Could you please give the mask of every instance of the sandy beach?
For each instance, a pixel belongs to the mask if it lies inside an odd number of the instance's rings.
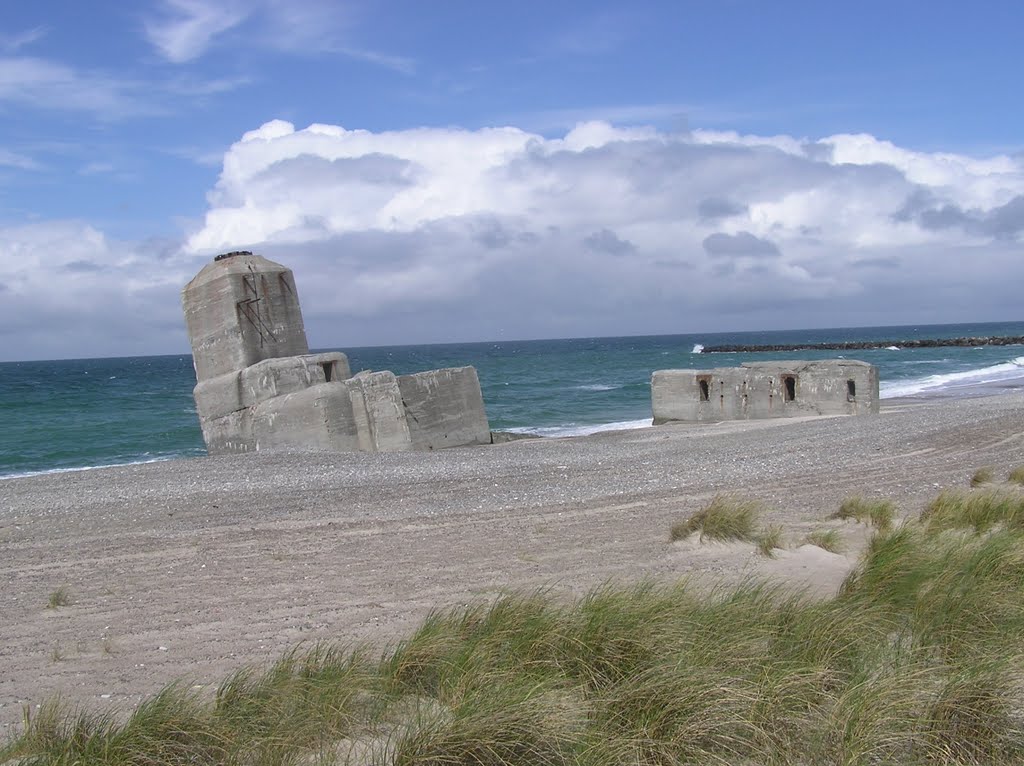
[[[978,398],[885,403],[881,415],[660,427],[564,439],[527,440],[487,447],[430,453],[257,455],[162,462],[0,481],[0,733],[13,731],[29,708],[55,696],[97,711],[125,710],[173,680],[208,689],[245,664],[264,663],[301,643],[323,640],[385,644],[413,628],[431,608],[461,604],[509,589],[547,588],[572,596],[604,582],[691,576],[713,585],[754,575],[779,578],[824,594],[842,582],[867,534],[856,524],[826,520],[843,498],[858,492],[894,499],[903,515],[913,514],[943,487],[965,487],[974,469],[990,465],[999,475],[1024,462],[1024,395],[1017,391]],[[781,524],[791,548],[771,561],[750,546],[669,543],[669,528],[724,491],[763,500],[766,522]],[[845,557],[798,545],[804,534],[821,527],[841,529],[848,547]],[[51,594],[64,586],[69,605],[47,609]]]

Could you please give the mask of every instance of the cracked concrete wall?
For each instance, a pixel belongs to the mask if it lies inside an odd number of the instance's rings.
[[[389,371],[373,372],[365,371],[344,382],[348,391],[359,436],[359,450],[370,452],[389,452],[411,450],[413,446],[396,376]]]
[[[182,291],[182,301],[198,382],[250,366],[266,359],[308,354],[308,347],[292,270],[246,251],[219,256],[200,271]]]
[[[477,372],[472,366],[434,370],[397,377],[414,450],[431,450],[449,447],[491,443],[491,436]]]

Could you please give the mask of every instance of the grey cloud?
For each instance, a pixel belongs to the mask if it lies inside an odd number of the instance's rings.
[[[935,205],[935,196],[929,191],[922,188],[916,188],[906,199],[902,207],[891,216],[894,221],[901,222],[909,222],[914,220],[923,212],[931,208]]]
[[[815,142],[804,142],[801,147],[808,158],[815,161],[826,163],[831,162],[834,155],[834,147],[831,143]]]
[[[653,265],[659,268],[691,271],[696,268],[690,261],[672,260],[661,259],[653,262]]]
[[[734,235],[719,232],[710,235],[703,240],[703,248],[708,255],[715,257],[733,257],[748,256],[759,257],[780,255],[778,247],[773,243],[767,240],[759,238],[749,232],[741,231]]]
[[[105,266],[86,260],[77,260],[64,264],[61,268],[65,271],[75,273],[92,273],[105,270]]]
[[[1014,198],[1004,205],[992,210],[987,217],[986,226],[993,236],[1000,237],[1014,236],[1024,229],[1024,194]]]
[[[987,210],[978,208],[966,209],[950,203],[940,204],[933,194],[925,190],[917,190],[908,197],[900,210],[893,214],[893,219],[902,222],[915,221],[926,230],[937,231],[957,227],[971,233],[1001,239],[1013,239],[1024,230],[1024,195],[1018,195],[1004,205]]]
[[[307,154],[281,160],[269,166],[253,179],[271,178],[278,183],[294,178],[308,185],[334,185],[346,180],[368,185],[400,186],[410,186],[414,181],[407,176],[413,166],[410,161],[390,155],[376,153],[353,158],[339,158],[328,160],[319,156]]]
[[[959,226],[969,227],[976,221],[957,206],[948,204],[939,207],[921,211],[917,216],[917,220],[922,227],[931,230],[939,230]]]
[[[623,256],[631,254],[636,251],[635,245],[627,240],[622,239],[611,230],[604,228],[591,234],[583,239],[583,243],[591,250],[615,256]]]
[[[874,257],[870,258],[866,258],[854,261],[850,264],[852,268],[859,269],[897,269],[900,265],[900,259],[896,257]]]
[[[712,197],[700,201],[697,208],[699,218],[706,221],[714,220],[744,214],[749,210],[748,206],[725,198],[716,198]]]
[[[518,230],[513,226],[505,223],[495,217],[478,217],[469,219],[468,225],[472,233],[473,240],[491,250],[498,250],[517,245],[528,245],[537,241],[537,235],[531,232]]]
[[[580,152],[568,151],[543,152],[538,148],[494,171],[500,178],[516,183],[527,181],[538,174],[544,177],[572,178],[577,186],[606,186],[610,179],[626,184],[648,204],[645,215],[676,217],[680,208],[693,210],[705,199],[736,200],[738,204],[757,199],[777,199],[789,192],[828,183],[838,178],[851,178],[851,182],[884,183],[891,180],[902,183],[902,177],[896,170],[877,167],[831,166],[767,147],[730,146],[722,144],[698,145],[680,142],[635,141],[626,143],[614,143]],[[563,194],[559,187],[552,187],[552,194]]]

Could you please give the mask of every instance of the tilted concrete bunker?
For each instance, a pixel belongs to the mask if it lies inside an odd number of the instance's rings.
[[[389,371],[364,372],[352,377],[347,357],[339,352],[309,354],[293,273],[283,266],[243,250],[218,256],[183,289],[182,300],[197,378],[193,396],[209,454],[291,449],[375,452],[417,450],[490,443],[491,438],[477,373],[472,366],[396,376]]]
[[[734,368],[667,370],[655,371],[652,375],[652,410],[655,425],[671,422],[709,422],[725,420],[789,417],[801,415],[853,415],[874,414],[879,411],[879,381],[877,368],[860,360],[838,360],[752,362]]]

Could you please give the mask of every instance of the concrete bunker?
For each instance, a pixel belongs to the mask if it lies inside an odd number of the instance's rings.
[[[878,413],[879,385],[877,368],[862,361],[838,359],[817,361],[752,362],[733,368],[718,368],[710,370],[660,370],[652,374],[652,408],[655,425],[670,422],[711,422],[725,420],[770,418],[812,414],[825,415],[844,414],[857,415]]]
[[[339,352],[310,354],[294,279],[290,269],[247,251],[220,254],[204,267],[183,290],[182,301],[197,379],[193,397],[209,454],[273,450],[312,449],[336,451],[387,451],[424,450],[492,442],[477,373],[473,367],[432,370],[399,377],[388,371],[351,374],[347,357]]]

